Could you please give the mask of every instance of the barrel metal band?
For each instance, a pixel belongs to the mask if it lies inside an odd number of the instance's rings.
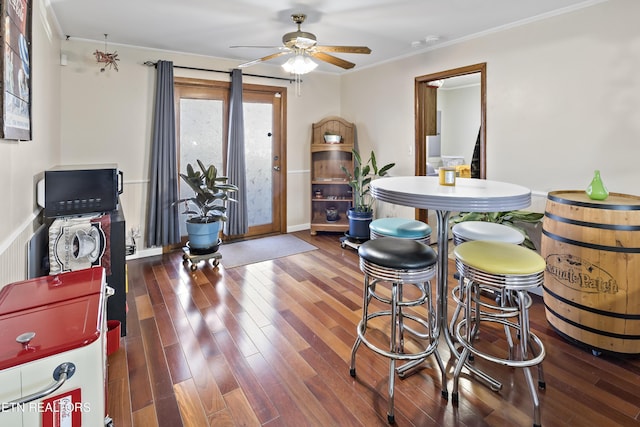
[[[591,249],[599,250],[603,251],[623,253],[640,253],[640,247],[623,247],[592,244],[571,239],[570,239],[557,235],[546,230],[545,230],[543,226],[542,234],[552,239],[557,241]]]
[[[547,287],[543,285],[543,289],[549,294],[561,302],[579,309],[603,316],[628,320],[640,320],[640,314],[636,314],[618,313],[609,311],[605,311],[581,305],[567,299],[559,295],[552,291]]]
[[[545,308],[556,317],[561,320],[579,329],[599,335],[614,338],[626,340],[640,340],[640,335],[629,335],[613,333],[593,328],[583,325],[579,324],[576,322],[566,318],[553,310],[545,303]]]
[[[551,213],[545,210],[545,216],[556,221],[568,224],[582,226],[590,228],[604,229],[608,230],[625,231],[640,231],[640,225],[633,225],[611,224],[603,224],[584,221],[575,220],[559,216]]]
[[[621,205],[601,203],[582,202],[578,201],[570,200],[559,197],[552,194],[548,194],[548,199],[561,204],[599,209],[622,210],[640,210],[640,204],[632,205]]]

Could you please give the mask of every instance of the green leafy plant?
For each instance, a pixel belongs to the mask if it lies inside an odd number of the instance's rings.
[[[516,225],[518,222],[525,223],[536,223],[542,220],[545,214],[519,210],[514,211],[494,212],[462,212],[451,218],[450,223],[454,224],[466,221],[484,221],[508,225],[514,228],[523,234],[524,238],[523,245],[528,248],[536,250],[534,243],[530,238],[526,230]]]
[[[379,168],[378,167],[374,151],[372,149],[369,159],[364,163],[358,151],[354,149],[352,151],[354,159],[354,168],[352,173],[341,164],[341,168],[347,177],[348,183],[353,190],[354,202],[353,208],[357,212],[372,212],[373,199],[370,194],[370,190],[369,183],[375,178],[387,175],[388,170],[395,166],[395,163],[391,163]]]
[[[195,170],[191,164],[187,164],[187,174],[180,173],[181,177],[195,193],[193,197],[181,199],[174,203],[185,203],[185,210],[183,213],[189,215],[189,222],[204,223],[227,220],[226,212],[227,208],[225,204],[228,201],[236,202],[236,200],[229,197],[229,192],[239,191],[236,185],[227,183],[229,177],[223,176],[218,176],[217,168],[213,165],[206,166],[199,160],[197,160],[200,170]]]

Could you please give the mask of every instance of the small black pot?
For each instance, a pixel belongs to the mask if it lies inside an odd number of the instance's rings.
[[[338,210],[336,207],[331,206],[326,209],[326,217],[327,221],[332,222],[336,221],[339,219]]]

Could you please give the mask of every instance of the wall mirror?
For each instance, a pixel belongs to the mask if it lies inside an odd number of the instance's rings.
[[[462,163],[471,165],[472,177],[486,179],[486,62],[472,65],[421,76],[415,78],[415,176],[422,176],[436,173],[435,169],[441,165],[443,159],[456,162],[460,157]],[[426,220],[427,212],[419,209],[415,218]]]

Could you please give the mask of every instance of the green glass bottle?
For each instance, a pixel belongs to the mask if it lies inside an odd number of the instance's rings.
[[[595,170],[594,176],[590,184],[586,189],[586,193],[590,199],[595,200],[605,200],[609,194],[601,179],[599,170]]]

